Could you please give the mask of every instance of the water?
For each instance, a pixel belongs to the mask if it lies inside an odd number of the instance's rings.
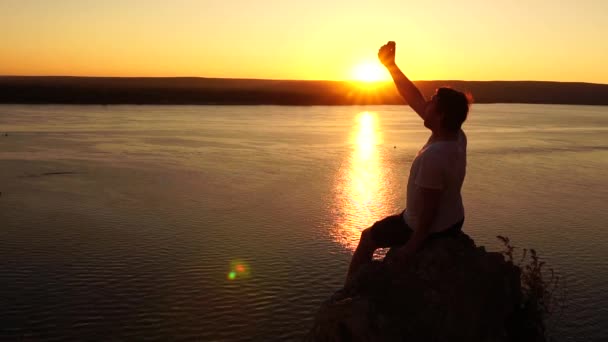
[[[274,340],[299,339],[308,329],[318,305],[341,284],[360,231],[379,219],[403,208],[409,164],[429,134],[416,116],[406,107],[138,106],[11,106],[0,106],[0,140],[0,339],[125,339]],[[495,250],[499,248],[495,235],[508,235],[517,246],[534,248],[566,281],[568,306],[551,330],[562,341],[604,341],[608,334],[608,278],[607,269],[608,217],[608,107],[499,104],[475,105],[465,126],[469,141],[468,172],[463,191],[466,213],[465,230],[480,244]]]

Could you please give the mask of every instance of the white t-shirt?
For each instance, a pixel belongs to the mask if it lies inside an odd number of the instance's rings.
[[[433,221],[430,232],[439,232],[445,230],[464,219],[464,209],[461,194],[461,188],[466,174],[466,155],[467,137],[461,129],[457,140],[449,141],[428,141],[418,153],[411,166],[407,189],[406,209],[403,214],[405,222],[414,230],[418,228],[422,207],[421,188],[439,189],[441,192],[437,215]]]

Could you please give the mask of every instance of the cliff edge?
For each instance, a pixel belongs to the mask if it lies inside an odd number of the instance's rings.
[[[502,253],[486,251],[484,247],[477,247],[472,239],[463,233],[458,236],[428,241],[423,249],[396,273],[387,267],[385,262],[375,261],[361,269],[350,286],[337,293],[322,304],[315,318],[314,324],[306,339],[310,341],[543,341],[543,324],[534,318],[522,303],[521,269],[510,261],[506,261]],[[390,250],[385,260],[391,260]]]

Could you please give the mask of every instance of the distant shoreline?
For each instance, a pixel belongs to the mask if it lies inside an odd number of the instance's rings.
[[[156,105],[293,105],[304,106],[327,105],[403,105],[403,101],[390,82],[380,83],[370,87],[347,81],[304,81],[178,77],[158,78],[30,76],[0,76],[0,104],[81,104],[102,105],[127,104]],[[471,81],[440,80],[415,82],[426,96],[430,96],[437,87],[450,86],[456,89],[471,92],[477,103],[565,104],[570,105],[608,105],[608,84],[600,84],[575,82],[515,81]]]

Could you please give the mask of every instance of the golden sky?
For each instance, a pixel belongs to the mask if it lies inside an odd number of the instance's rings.
[[[526,0],[497,1],[491,0],[442,0],[422,1],[400,0],[306,0],[164,0],[1,0],[0,5],[0,75],[161,76],[186,76],[248,78],[341,80],[353,79],[356,67],[367,61],[375,62],[378,47],[389,40],[397,41],[397,63],[411,79],[519,80],[578,81],[608,83],[608,0]]]

